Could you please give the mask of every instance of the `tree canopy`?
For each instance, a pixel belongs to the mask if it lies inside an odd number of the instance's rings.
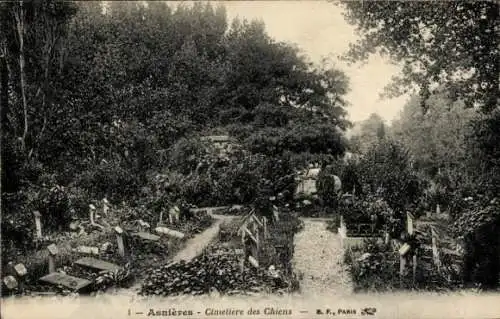
[[[401,74],[393,79],[393,83],[388,89],[388,93],[397,95],[408,92],[416,85],[419,89],[421,101],[424,105],[436,87],[445,86],[451,99],[462,99],[468,106],[477,105],[487,112],[497,108],[499,92],[499,49],[498,40],[500,31],[499,20],[499,4],[495,1],[444,1],[438,2],[414,1],[334,1],[345,9],[346,20],[354,26],[362,38],[351,46],[345,58],[351,61],[366,60],[371,54],[380,53],[389,57],[395,62],[403,62],[403,68]]]

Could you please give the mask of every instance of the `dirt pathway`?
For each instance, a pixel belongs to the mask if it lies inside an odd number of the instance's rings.
[[[300,285],[302,294],[307,295],[348,295],[352,293],[352,285],[348,274],[343,263],[343,252],[338,235],[327,230],[325,220],[316,220],[312,219],[304,219],[304,229],[295,236],[295,248],[293,260],[293,265],[294,269],[299,275],[301,279]]]
[[[218,235],[219,229],[220,224],[226,219],[231,218],[231,216],[217,215],[211,215],[216,219],[212,226],[205,230],[201,233],[190,239],[186,243],[185,248],[180,251],[173,257],[172,262],[178,262],[182,260],[189,261],[198,256],[202,253],[204,248]]]
[[[172,258],[171,262],[178,262],[182,260],[189,261],[198,256],[202,253],[204,248],[208,246],[213,239],[218,235],[220,224],[225,220],[233,218],[235,216],[219,215],[212,214],[210,210],[209,213],[215,220],[211,226],[187,241],[184,248],[180,251]],[[142,284],[142,280],[137,280],[133,286],[129,288],[125,289],[116,289],[113,294],[122,295],[130,295],[134,296],[140,289]]]

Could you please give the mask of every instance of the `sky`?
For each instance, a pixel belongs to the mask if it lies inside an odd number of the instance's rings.
[[[357,37],[354,32],[354,28],[345,22],[339,7],[325,1],[211,1],[215,4],[221,3],[225,5],[228,17],[231,20],[236,17],[248,19],[260,19],[265,23],[268,34],[279,41],[285,41],[297,44],[313,62],[319,62],[322,57],[328,56],[336,63],[336,67],[344,71],[350,79],[351,92],[346,96],[351,105],[347,109],[351,121],[360,121],[366,119],[371,113],[376,112],[388,122],[397,117],[408,97],[404,96],[399,98],[381,100],[379,96],[385,85],[389,83],[391,77],[399,72],[399,67],[390,64],[379,57],[373,57],[365,65],[357,64],[350,66],[343,62],[339,61],[336,57],[346,51],[350,43],[356,41]]]

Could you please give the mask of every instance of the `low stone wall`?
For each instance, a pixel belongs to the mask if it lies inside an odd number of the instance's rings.
[[[343,249],[351,249],[354,247],[359,247],[363,245],[366,240],[376,240],[381,244],[383,243],[383,239],[379,237],[349,237],[339,232],[340,236],[341,245]]]
[[[384,242],[383,238],[378,237],[367,237],[369,236],[361,237],[352,237],[348,236],[347,232],[347,228],[345,224],[342,219],[340,227],[338,228],[338,232],[342,248],[345,249],[350,249],[354,247],[358,247],[363,245],[366,240],[376,240],[380,243]]]

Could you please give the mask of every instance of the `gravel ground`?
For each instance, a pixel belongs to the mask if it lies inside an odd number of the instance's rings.
[[[295,235],[295,248],[293,260],[293,269],[299,275],[300,281],[301,293],[305,295],[349,295],[353,293],[352,284],[350,280],[349,275],[343,263],[343,252],[338,235],[327,230],[325,221],[304,218],[304,229]]]

